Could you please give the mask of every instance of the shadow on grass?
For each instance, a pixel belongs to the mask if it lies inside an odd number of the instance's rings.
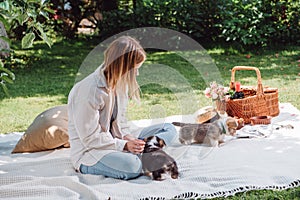
[[[20,97],[45,96],[62,95],[61,103],[67,103],[67,96],[75,81],[78,70],[86,57],[94,47],[96,47],[101,41],[95,37],[91,39],[63,40],[55,43],[51,48],[41,43],[36,43],[33,49],[25,50],[16,50],[11,61],[6,63],[6,66],[12,70],[16,76],[15,84],[7,84],[11,98]],[[229,83],[231,75],[230,69],[237,65],[243,65],[259,67],[263,80],[274,79],[282,79],[283,73],[290,80],[296,80],[299,72],[298,63],[300,48],[288,50],[269,50],[256,54],[250,53],[252,58],[246,58],[245,55],[237,52],[228,55],[228,50],[224,49],[215,53],[212,47],[208,52],[219,71],[223,80],[215,80],[221,82],[225,85]],[[185,78],[193,90],[204,90],[206,85],[201,74],[187,61],[182,58],[175,52],[149,52],[147,60],[145,64],[155,64],[164,65],[172,68]],[[142,86],[143,94],[166,94],[171,93],[169,89],[158,84],[152,83]],[[245,81],[245,83],[253,84],[253,80],[256,80],[254,71],[237,72],[235,79]],[[0,100],[7,98],[1,91],[0,96]],[[255,77],[252,81],[247,80],[250,77]],[[19,46],[15,46],[14,49],[20,49]],[[162,74],[162,76],[168,77],[168,74]],[[175,79],[173,82],[179,86]],[[196,53],[192,51],[188,54]],[[194,55],[193,59],[198,59]]]
[[[74,83],[77,72],[82,62],[88,53],[94,48],[96,41],[82,40],[84,39],[76,41],[64,41],[64,40],[57,42],[50,48],[46,45],[41,43],[36,43],[34,48],[26,50],[17,50],[12,54],[13,58],[10,62],[6,62],[6,67],[13,71],[17,78],[13,84],[7,84],[11,98],[20,97],[45,96],[60,95],[67,97],[62,99],[62,103],[66,103],[68,94]],[[7,98],[1,91],[0,96],[0,100]],[[19,45],[15,45],[13,49],[20,49]]]

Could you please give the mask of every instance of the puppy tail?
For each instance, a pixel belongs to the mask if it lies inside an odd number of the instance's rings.
[[[152,177],[152,173],[148,171],[147,171],[143,173],[142,174],[142,175],[150,177]]]
[[[189,123],[177,122],[172,122],[173,125],[176,126],[182,127],[186,125],[189,125]]]

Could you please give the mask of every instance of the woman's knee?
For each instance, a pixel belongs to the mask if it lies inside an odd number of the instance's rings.
[[[136,155],[130,153],[118,152],[119,153],[115,153],[109,154],[100,160],[102,164],[103,164],[108,167],[113,168],[114,170],[126,173],[140,173],[142,170],[142,164],[140,158]]]
[[[110,177],[127,180],[135,178],[139,176],[142,172],[142,165],[141,161],[138,157],[138,156],[128,153],[119,152],[117,153],[112,153],[107,155],[101,159],[98,163],[93,166],[89,167],[81,166],[81,172],[84,173],[98,174]]]
[[[119,169],[120,174],[120,178],[126,180],[136,178],[141,175],[142,171],[142,165],[141,161],[137,156],[134,155],[130,156],[124,157],[124,160],[120,161],[120,165],[122,165]]]
[[[158,124],[150,126],[144,129],[143,130],[140,135],[139,137],[141,138],[145,138],[151,136],[156,136],[164,140],[164,141],[166,145],[170,145],[173,140],[176,136],[177,135],[177,131],[174,125],[170,123],[164,123],[162,124]]]
[[[170,123],[165,123],[163,128],[165,128],[163,129],[167,131],[174,132],[175,134],[176,130],[176,129],[174,125]]]
[[[142,165],[141,160],[137,157],[139,156],[128,154],[131,156],[128,156],[124,157],[124,158],[121,162],[123,165],[124,172],[129,173],[134,173],[132,174],[141,173],[142,171]]]

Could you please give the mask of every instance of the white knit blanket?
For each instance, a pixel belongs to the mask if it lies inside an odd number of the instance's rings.
[[[276,123],[280,125],[292,125],[294,129],[281,128],[277,131],[274,124],[272,132],[268,132],[268,137],[262,137],[247,139],[226,138],[226,143],[219,147],[206,147],[202,145],[183,146],[177,141],[165,150],[176,159],[178,164],[180,175],[179,179],[172,179],[168,177],[163,181],[153,181],[143,176],[133,180],[125,181],[93,175],[84,175],[74,172],[69,157],[69,149],[63,149],[36,153],[10,154],[12,150],[22,133],[13,133],[0,136],[0,198],[7,199],[65,199],[109,199],[114,200],[135,199],[208,198],[232,195],[239,192],[257,189],[267,189],[278,190],[300,186],[300,158],[300,112],[290,104],[280,104],[281,112],[279,116],[272,119],[272,123]],[[133,121],[134,126],[146,126],[152,123],[179,121],[190,121],[193,116],[172,116],[165,119]]]

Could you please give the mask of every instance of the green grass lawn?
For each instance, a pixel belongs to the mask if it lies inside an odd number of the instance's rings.
[[[89,40],[82,39],[74,41],[67,41],[63,40],[55,43],[51,49],[44,44],[36,43],[34,48],[29,50],[16,50],[13,56],[15,60],[7,63],[16,76],[15,84],[8,85],[10,96],[6,96],[0,90],[0,133],[7,133],[15,131],[25,131],[37,114],[53,106],[67,103],[67,96],[75,81],[81,64],[89,53],[100,42],[95,39]],[[129,120],[134,120],[148,118],[159,118],[171,115],[188,114],[192,113],[199,108],[211,104],[210,100],[205,98],[203,94],[206,84],[202,75],[186,60],[179,56],[180,52],[149,52],[143,72],[141,68],[141,73],[148,73],[139,77],[139,81],[144,82],[141,86],[142,100],[140,105],[130,101],[128,113]],[[300,109],[300,66],[300,47],[292,46],[269,50],[255,50],[243,53],[231,48],[217,47],[207,47],[206,49],[212,63],[216,65],[221,77],[219,81],[225,85],[229,83],[231,74],[230,69],[237,65],[257,66],[261,70],[263,85],[279,88],[279,102],[288,102]],[[238,194],[230,199],[300,199],[300,188],[294,188],[289,190],[279,191],[256,191]],[[249,72],[238,72],[235,77],[244,85],[256,85],[255,73]],[[183,53],[195,58],[199,52],[188,51]],[[142,78],[148,78],[150,82]],[[15,49],[20,48],[15,45]],[[247,58],[248,53],[251,57]]]
[[[34,48],[29,50],[16,50],[13,56],[15,60],[9,63],[16,76],[15,83],[8,85],[10,97],[5,96],[0,90],[0,133],[6,133],[14,131],[24,131],[32,121],[37,114],[50,107],[67,103],[67,96],[75,81],[80,67],[92,49],[100,43],[95,39],[89,40],[82,39],[75,41],[67,41],[63,40],[55,43],[51,49],[44,44],[36,43]],[[149,118],[158,118],[173,115],[192,113],[202,106],[211,105],[211,101],[203,96],[203,91],[207,85],[204,81],[203,76],[196,67],[179,55],[184,55],[195,60],[196,66],[199,52],[189,51],[187,52],[149,52],[147,60],[141,69],[139,78],[142,94],[142,100],[139,105],[131,101],[127,112],[129,120]],[[215,80],[228,86],[231,75],[230,69],[234,66],[241,65],[255,66],[260,68],[264,85],[279,88],[279,102],[290,102],[300,110],[300,80],[299,71],[300,47],[290,47],[278,50],[265,50],[242,53],[229,48],[215,47],[207,49],[210,65],[214,64],[221,75],[221,80]],[[247,85],[255,85],[257,80],[254,72],[245,71],[236,73],[236,79]],[[247,58],[245,54],[250,54],[252,58]],[[20,49],[16,45],[14,49]]]

